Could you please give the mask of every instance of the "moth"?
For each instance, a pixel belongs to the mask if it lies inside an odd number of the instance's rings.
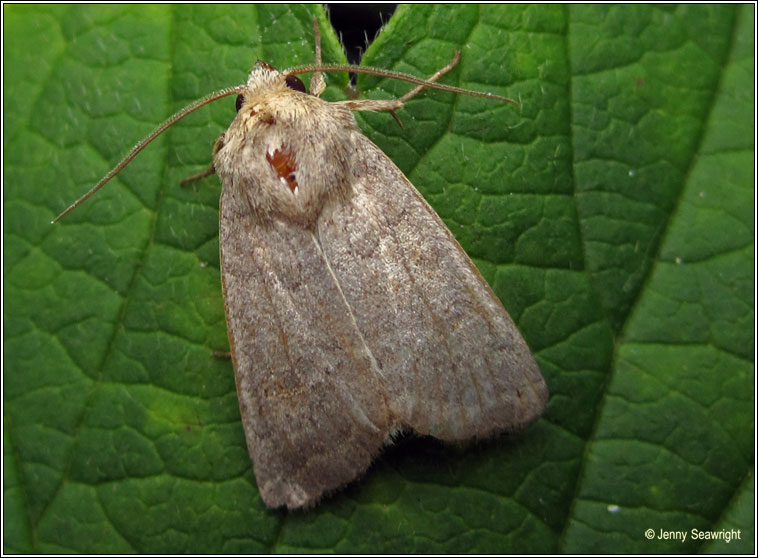
[[[58,220],[94,193],[161,132],[188,113],[213,100],[237,93],[237,115],[215,144],[211,169],[189,180],[216,173],[221,181],[219,245],[226,318],[243,426],[260,493],[267,507],[304,508],[360,476],[397,433],[410,431],[448,441],[484,438],[523,427],[542,415],[549,393],[534,357],[504,307],[436,213],[392,161],[358,129],[352,110],[395,111],[426,87],[509,100],[434,83],[457,59],[425,81],[408,75],[380,70],[368,71],[413,82],[419,86],[397,100],[354,100],[331,103],[322,100],[324,70],[367,71],[359,67],[321,64],[319,28],[314,22],[317,64],[280,72],[260,60],[254,65],[246,84],[213,93],[175,114],[138,145],[88,193],[59,215]],[[296,74],[313,72],[310,94]]]

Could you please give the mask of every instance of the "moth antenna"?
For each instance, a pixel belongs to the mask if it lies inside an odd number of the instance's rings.
[[[310,86],[310,93],[318,97],[322,94],[326,86],[324,75],[319,72],[314,72],[311,79]],[[321,38],[317,19],[315,17],[312,22],[315,45],[315,65],[322,65],[322,55]]]
[[[457,65],[460,59],[460,51],[456,50],[453,58],[450,63],[436,72],[425,81],[434,82]],[[415,88],[398,99],[402,103],[404,103],[426,88],[422,85],[420,85]]]
[[[56,223],[88,199],[110,180],[120,172],[129,162],[151,142],[168,128],[181,119],[201,107],[211,102],[244,90],[245,84],[233,87],[227,88],[212,93],[200,99],[185,107],[170,117],[157,127],[153,132],[136,144],[122,160],[113,168],[88,192],[79,198],[55,218],[51,223]]]
[[[490,93],[486,93],[470,90],[448,85],[436,83],[419,78],[410,74],[395,71],[354,65],[326,64],[321,65],[308,65],[295,67],[282,72],[286,76],[305,73],[320,72],[350,72],[374,75],[413,83],[428,88],[441,90],[455,93],[501,101],[509,103],[518,107],[518,103],[512,99]]]

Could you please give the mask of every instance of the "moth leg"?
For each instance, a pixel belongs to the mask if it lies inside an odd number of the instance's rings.
[[[180,181],[180,185],[184,186],[192,182],[202,179],[216,173],[215,172],[215,168],[212,162],[210,167],[204,171],[186,178]],[[223,146],[224,144],[224,134],[222,133],[215,143],[212,156],[214,157]]]
[[[230,352],[213,351],[211,355],[215,358],[222,359],[231,359],[232,357],[232,353]]]
[[[322,72],[314,72],[310,82],[310,93],[318,98],[326,87],[324,78]],[[315,43],[315,63],[317,66],[322,64],[321,38],[317,20],[315,17],[313,20],[313,27]]]
[[[180,185],[185,186],[190,183],[207,177],[215,173],[215,169],[212,163],[209,168],[201,172],[183,179],[180,181]]]
[[[391,100],[383,100],[364,99],[360,100],[352,100],[340,101],[333,103],[346,106],[352,110],[367,111],[389,111],[391,112],[402,108],[403,104],[399,99]]]
[[[436,72],[426,80],[429,82],[434,82],[457,65],[460,59],[460,51],[456,50],[453,59],[447,65]],[[415,88],[398,99],[402,103],[404,103],[422,91],[425,87],[424,85],[420,85]]]
[[[402,125],[394,111],[401,109],[404,103],[422,91],[426,86],[420,85],[415,88],[398,99],[394,100],[352,100],[342,101],[338,103],[346,106],[352,110],[381,111],[386,111],[390,112],[397,122]],[[427,81],[433,82],[456,66],[460,59],[460,51],[456,51],[454,56],[450,63],[430,76]]]

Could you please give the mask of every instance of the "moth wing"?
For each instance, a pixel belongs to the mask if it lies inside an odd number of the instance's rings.
[[[221,197],[220,238],[222,274],[227,321],[243,424],[261,495],[268,506],[294,508],[315,503],[322,494],[348,483],[365,471],[388,437],[390,430],[383,388],[378,381],[371,356],[359,334],[313,234],[305,228],[276,220],[259,223],[240,189],[225,186]]]
[[[354,181],[349,200],[330,203],[322,212],[318,222],[319,239],[365,342],[382,375],[392,422],[444,440],[461,440],[518,428],[536,419],[543,412],[548,396],[548,390],[531,352],[503,306],[436,213],[389,158],[362,134],[355,133]]]

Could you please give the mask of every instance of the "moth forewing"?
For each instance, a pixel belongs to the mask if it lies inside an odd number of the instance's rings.
[[[330,262],[358,327],[385,377],[386,398],[395,424],[448,441],[487,436],[526,424],[541,414],[546,398],[545,385],[532,355],[506,311],[447,228],[393,162],[363,135],[356,138],[359,151],[365,155],[354,163],[360,178],[355,182],[350,203],[335,204],[319,220],[319,231],[326,259]],[[360,258],[355,255],[356,247],[361,247]]]

